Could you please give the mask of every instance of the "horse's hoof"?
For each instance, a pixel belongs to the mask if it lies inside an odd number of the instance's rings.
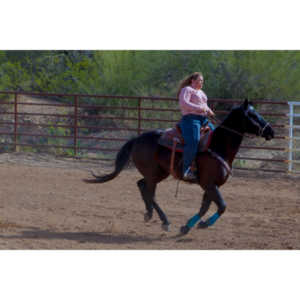
[[[167,232],[170,232],[170,224],[162,224],[162,229]]]
[[[147,213],[145,213],[144,216],[144,220],[145,222],[149,222],[151,220],[152,216],[151,216]]]
[[[203,229],[208,228],[208,224],[206,222],[202,221],[200,221],[197,227],[199,229]]]
[[[187,226],[182,226],[180,230],[181,234],[185,234],[184,235],[188,233],[190,230],[191,229]]]

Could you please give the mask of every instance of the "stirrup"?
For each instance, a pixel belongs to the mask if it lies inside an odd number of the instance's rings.
[[[193,181],[197,180],[197,176],[196,175],[191,169],[192,168],[188,168],[186,172],[185,172],[183,176],[183,180],[188,181]]]

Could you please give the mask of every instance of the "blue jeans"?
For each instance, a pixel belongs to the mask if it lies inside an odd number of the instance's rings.
[[[189,114],[184,116],[183,116],[179,123],[185,143],[184,147],[183,160],[183,175],[191,165],[196,156],[200,139],[200,130],[202,126],[208,125],[213,131],[214,127],[211,123],[209,123],[207,117],[193,114]]]

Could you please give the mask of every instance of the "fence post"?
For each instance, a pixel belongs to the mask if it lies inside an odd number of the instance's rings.
[[[76,95],[74,99],[74,156],[77,156],[77,146],[78,130],[78,95]]]
[[[18,93],[15,93],[14,104],[14,148],[16,153],[18,151],[17,142],[17,135],[18,119]]]
[[[293,108],[293,104],[289,102],[288,101],[289,107],[289,148],[288,167],[288,171],[290,172],[292,171],[293,157],[293,150],[292,152],[293,146],[293,117],[294,113]]]
[[[141,103],[142,99],[140,97],[138,100],[138,128],[137,132],[139,136],[141,133]]]

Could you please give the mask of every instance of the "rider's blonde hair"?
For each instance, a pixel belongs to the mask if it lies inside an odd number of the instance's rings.
[[[197,78],[201,76],[203,77],[202,73],[200,72],[195,72],[191,74],[181,81],[177,92],[177,96],[178,98],[181,90],[181,89],[187,86],[191,85],[192,81],[192,80],[196,80]]]

